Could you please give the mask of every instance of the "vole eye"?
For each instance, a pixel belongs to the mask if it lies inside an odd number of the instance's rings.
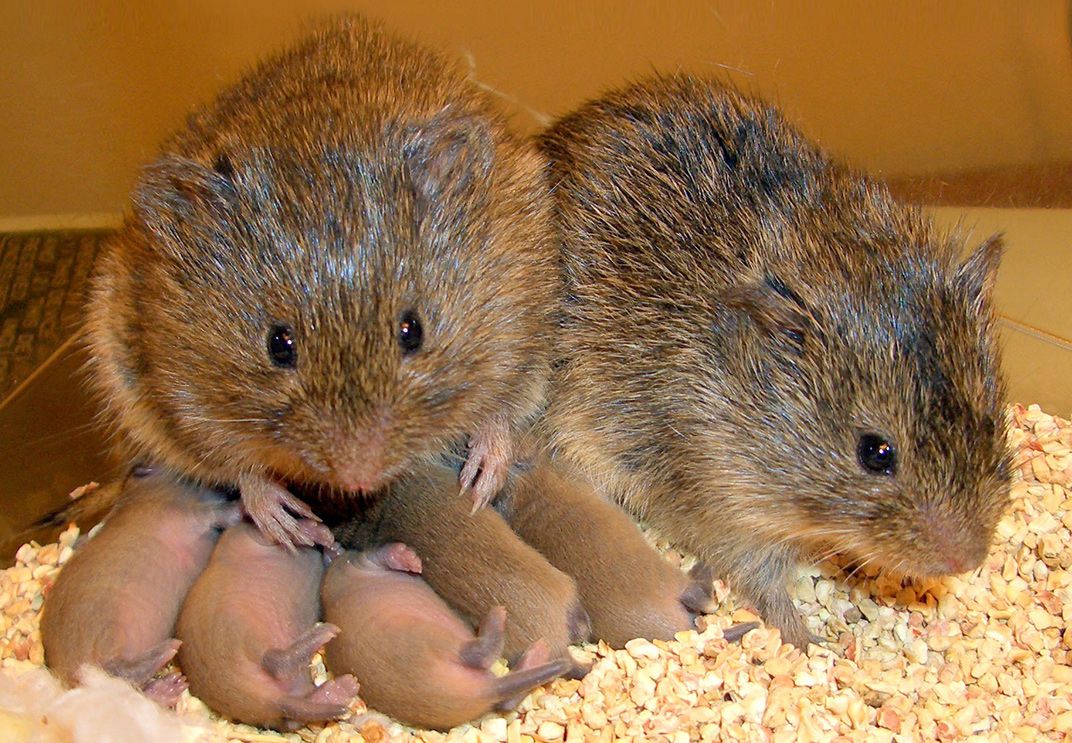
[[[269,331],[267,338],[267,347],[268,355],[273,365],[282,368],[294,368],[296,364],[296,349],[292,331],[289,327],[280,324],[272,327]]]
[[[404,354],[410,354],[419,350],[422,344],[423,336],[423,330],[419,319],[414,311],[407,311],[401,316],[398,327],[398,340]]]
[[[865,433],[860,436],[857,449],[858,460],[863,468],[870,473],[878,475],[895,475],[897,457],[895,445],[881,435],[874,433]]]

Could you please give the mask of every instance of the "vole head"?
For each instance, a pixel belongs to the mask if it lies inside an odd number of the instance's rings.
[[[503,153],[481,119],[445,110],[428,122],[391,128],[361,147],[338,141],[281,146],[224,148],[205,158],[166,156],[146,170],[134,197],[134,212],[120,256],[127,279],[129,317],[104,320],[116,324],[123,383],[138,399],[134,429],[152,426],[208,468],[237,473],[253,471],[349,491],[374,489],[420,457],[434,453],[511,404],[518,375],[530,366],[541,321],[544,277],[533,278],[535,249],[511,250],[510,240],[533,241],[532,209],[512,209],[513,226],[491,207],[494,199],[517,194],[516,162],[500,163]]]
[[[881,227],[864,227],[871,206],[859,203],[852,222],[837,225],[837,206],[830,209],[825,223],[801,221],[773,231],[766,261],[754,267],[754,281],[731,290],[726,297],[732,310],[724,322],[733,325],[726,363],[738,367],[751,433],[761,444],[746,451],[747,467],[778,486],[766,511],[786,534],[824,549],[843,548],[858,558],[911,574],[932,575],[962,572],[980,565],[1007,502],[1009,469],[1001,381],[992,328],[991,292],[1001,252],[1000,241],[992,238],[959,263],[956,244],[937,236],[916,212],[880,203]]]

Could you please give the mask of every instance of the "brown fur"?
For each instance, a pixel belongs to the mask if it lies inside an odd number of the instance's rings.
[[[707,597],[703,588],[674,567],[649,544],[633,520],[617,506],[604,499],[579,476],[558,463],[542,460],[529,470],[518,475],[501,497],[498,507],[517,535],[556,567],[576,579],[583,604],[591,620],[593,638],[619,648],[633,638],[672,639],[676,632],[693,628],[693,617],[683,600],[699,610]]]
[[[346,496],[377,489],[418,462],[470,437],[484,474],[474,490],[484,499],[503,479],[511,433],[534,415],[544,394],[550,345],[549,318],[556,289],[555,256],[539,159],[529,144],[509,132],[493,100],[468,79],[459,65],[357,18],[343,18],[264,63],[195,114],[143,173],[134,193],[132,214],[101,260],[90,303],[88,323],[95,385],[106,411],[133,452],[207,482],[239,487],[257,523],[279,541],[317,542],[273,501],[302,518],[301,502],[287,501],[288,481],[323,488]],[[297,352],[295,369],[274,366],[267,352],[267,336],[275,324],[289,325]],[[400,323],[412,311],[423,325],[423,345],[407,355],[399,344]]]
[[[506,626],[504,654],[512,663],[537,640],[547,641],[553,657],[565,657],[569,644],[588,637],[589,625],[574,581],[517,537],[498,513],[486,508],[471,515],[471,504],[458,496],[453,470],[445,466],[429,465],[395,483],[385,497],[364,514],[336,528],[335,535],[342,545],[361,550],[384,543],[404,541],[422,557],[422,576],[439,595],[466,620],[475,625],[497,604],[505,607],[510,619]]]
[[[939,233],[919,210],[895,203],[884,187],[831,161],[771,108],[713,82],[681,75],[647,80],[588,104],[551,127],[543,138],[560,230],[566,286],[553,398],[544,431],[555,452],[580,466],[596,483],[683,548],[706,560],[795,644],[809,636],[785,589],[786,573],[803,555],[837,549],[911,574],[934,575],[963,571],[979,565],[1008,499],[1008,471],[1000,380],[990,297],[1001,246],[993,239],[959,263],[960,241]],[[895,476],[871,474],[857,461],[858,436],[871,430],[889,436],[900,453]]]

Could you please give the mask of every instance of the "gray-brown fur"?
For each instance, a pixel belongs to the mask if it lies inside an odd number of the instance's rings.
[[[496,504],[515,533],[556,567],[576,580],[581,599],[591,621],[592,637],[618,647],[635,638],[672,640],[676,632],[693,628],[694,613],[709,608],[710,598],[702,586],[674,567],[649,544],[633,520],[617,506],[600,496],[581,475],[558,463],[543,459],[514,479]]]
[[[306,547],[291,551],[271,542],[249,523],[241,523],[225,531],[208,565],[188,594],[178,621],[177,634],[182,644],[177,655],[192,693],[222,715],[244,723],[285,730],[299,727],[306,722],[331,719],[345,714],[358,689],[354,678],[342,675],[314,688],[309,667],[313,653],[338,634],[335,626],[318,623],[321,611],[319,595],[324,560],[320,551]]]
[[[361,554],[349,552],[333,562],[326,573],[321,594],[326,620],[340,627],[340,634],[325,647],[325,664],[335,673],[347,672],[363,680],[363,699],[373,708],[413,725],[444,730],[476,718],[494,709],[508,708],[515,697],[568,671],[573,663],[565,656],[550,661],[548,644],[538,640],[506,676],[495,676],[489,668],[501,656],[507,615],[502,606],[491,608],[475,634],[420,577],[421,561],[405,544],[391,543]]]
[[[67,563],[46,597],[40,628],[47,666],[68,686],[78,682],[78,670],[85,664],[96,665],[139,686],[148,687],[154,674],[167,664],[176,651],[175,626],[184,597],[207,563],[222,528],[238,518],[237,508],[217,492],[185,483],[158,469],[128,476],[119,490],[118,502],[98,533],[81,545]],[[176,687],[174,697],[183,689]]]
[[[138,180],[130,216],[102,259],[88,311],[93,378],[106,411],[133,452],[207,482],[239,487],[250,515],[277,540],[305,544],[326,539],[285,488],[292,481],[350,496],[377,489],[421,460],[469,438],[483,474],[474,488],[477,499],[487,499],[504,478],[512,433],[536,413],[546,382],[550,344],[549,323],[558,274],[539,159],[530,144],[509,132],[493,99],[474,84],[459,65],[359,18],[343,18],[259,66],[190,118]],[[297,355],[295,368],[280,368],[268,357],[268,336],[275,325],[288,325]],[[407,312],[414,312],[423,328],[423,344],[405,354],[399,336]]]
[[[931,575],[959,572],[980,564],[1008,498],[1003,401],[990,295],[1000,255],[999,241],[989,241],[960,262],[961,241],[939,232],[919,210],[894,203],[884,186],[834,163],[771,108],[714,82],[681,75],[647,80],[592,102],[558,122],[542,137],[561,236],[565,294],[553,399],[544,430],[554,449],[668,538],[707,561],[795,644],[809,636],[785,589],[786,573],[801,556],[838,549],[909,574]],[[858,461],[859,435],[872,430],[889,437],[898,447],[895,475],[869,474]]]
[[[510,619],[505,628],[504,657],[513,662],[538,639],[548,643],[553,657],[564,657],[570,644],[588,637],[589,625],[574,580],[553,566],[537,551],[520,540],[497,512],[487,508],[471,514],[471,503],[458,496],[454,472],[449,466],[423,465],[420,470],[392,485],[388,493],[366,513],[334,529],[340,544],[360,551],[388,542],[404,542],[422,557],[422,577],[457,612],[474,626],[496,605],[504,606]]]

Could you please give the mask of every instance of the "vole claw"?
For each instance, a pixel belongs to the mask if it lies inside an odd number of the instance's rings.
[[[506,482],[513,451],[511,434],[508,425],[503,421],[498,420],[484,426],[471,436],[468,457],[459,476],[462,494],[472,493],[474,514],[491,502]]]
[[[334,541],[331,531],[324,525],[307,504],[290,493],[286,488],[270,480],[256,477],[249,477],[239,480],[239,486],[243,510],[260,532],[290,551],[294,551],[295,547],[330,546]]]

